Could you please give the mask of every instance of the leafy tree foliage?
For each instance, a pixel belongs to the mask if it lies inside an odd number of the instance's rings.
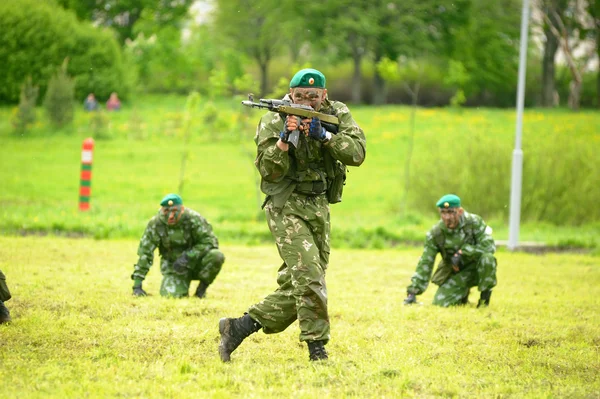
[[[55,68],[62,63],[65,58],[70,58],[69,73],[74,78],[77,97],[82,98],[89,92],[95,92],[98,98],[107,98],[111,92],[118,91],[121,97],[126,97],[131,83],[125,79],[126,69],[120,48],[110,31],[93,27],[91,24],[78,22],[74,15],[58,7],[50,1],[41,2],[34,0],[14,0],[9,2],[0,2],[0,42],[0,63],[3,67],[3,72],[0,76],[0,102],[16,103],[19,98],[20,86],[27,76],[31,76],[32,80],[39,83],[41,96],[45,93],[48,81]]]
[[[483,105],[494,105],[507,106],[514,103],[516,88],[518,65],[518,48],[520,29],[521,0],[497,0],[492,2],[484,0],[473,0],[471,7],[471,15],[466,26],[455,33],[457,48],[452,58],[462,63],[470,77],[465,86],[465,95],[471,100]]]
[[[133,38],[136,33],[142,32],[147,35],[157,32],[154,30],[169,26],[175,26],[185,17],[193,0],[74,0],[57,0],[63,7],[74,11],[79,19],[97,22],[105,26],[110,26],[118,33],[121,43]],[[139,20],[141,26],[133,28]]]
[[[215,0],[215,23],[223,35],[230,40],[229,45],[237,51],[245,55],[256,62],[259,67],[261,76],[260,91],[261,95],[267,94],[268,88],[268,69],[272,58],[276,56],[281,49],[288,32],[301,35],[291,24],[294,16],[289,14],[290,0]]]
[[[304,21],[298,25],[312,27],[307,32],[309,39],[316,47],[335,55],[336,60],[352,59],[354,70],[352,80],[352,102],[361,102],[363,98],[361,83],[362,69],[364,60],[370,60],[377,65],[384,59],[394,60],[399,57],[408,58],[418,58],[442,49],[441,54],[450,54],[454,45],[453,32],[465,25],[469,18],[469,10],[470,0],[451,1],[447,0],[341,0],[318,3],[296,2],[296,15]],[[385,80],[376,67],[374,74],[373,103],[383,103],[386,98]],[[311,23],[314,15],[327,16],[317,23]]]

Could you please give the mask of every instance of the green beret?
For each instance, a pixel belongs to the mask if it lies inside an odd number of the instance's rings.
[[[436,204],[437,207],[442,208],[456,208],[461,206],[460,198],[457,196],[453,194],[447,194],[440,198]]]
[[[309,69],[303,69],[297,72],[291,80],[290,83],[290,88],[301,87],[306,87],[325,88],[326,80],[325,76],[319,71],[315,69],[307,68]]]
[[[178,205],[182,205],[183,203],[182,199],[179,195],[175,194],[168,194],[161,200],[160,205],[165,207],[169,206]]]

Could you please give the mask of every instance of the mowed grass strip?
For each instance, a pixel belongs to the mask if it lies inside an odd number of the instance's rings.
[[[204,301],[194,298],[175,300],[159,297],[160,272],[155,264],[143,286],[152,295],[145,298],[132,298],[130,277],[138,241],[74,239],[46,237],[0,237],[0,268],[6,275],[14,298],[7,302],[15,321],[0,327],[0,384],[3,398],[94,397],[190,398],[195,397],[293,398],[388,397],[597,397],[600,393],[600,271],[597,258],[584,255],[553,254],[544,256],[498,252],[499,283],[488,309],[475,309],[478,292],[472,292],[470,306],[446,309],[431,306],[435,286],[419,298],[423,305],[404,307],[405,290],[421,251],[417,249],[374,251],[333,249],[327,278],[333,339],[328,346],[331,360],[322,364],[309,364],[306,346],[299,343],[297,322],[278,335],[253,334],[234,354],[231,364],[222,364],[217,355],[219,317],[238,316],[274,289],[279,260],[274,246],[221,245],[228,259]]]

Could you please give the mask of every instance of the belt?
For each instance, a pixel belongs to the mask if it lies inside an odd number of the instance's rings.
[[[315,181],[308,181],[297,183],[296,187],[294,190],[294,192],[305,195],[317,195],[325,193],[327,187],[324,181],[318,180]]]

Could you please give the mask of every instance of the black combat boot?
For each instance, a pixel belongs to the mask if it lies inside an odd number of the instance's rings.
[[[0,324],[7,323],[11,321],[10,313],[2,301],[0,301]]]
[[[477,308],[482,307],[486,307],[489,305],[490,299],[492,292],[491,290],[483,290],[485,291],[481,291],[480,298],[478,303]]]
[[[307,341],[309,352],[309,361],[328,360],[328,354],[324,346],[324,341]]]
[[[460,303],[462,305],[467,305],[469,303],[468,298],[469,298],[470,290],[462,299]]]
[[[199,298],[204,298],[206,295],[206,291],[209,285],[203,282],[201,280],[195,292],[195,296]]]
[[[244,339],[253,333],[259,331],[262,327],[259,323],[254,320],[246,313],[241,318],[221,318],[219,324],[219,330],[221,337],[219,348],[219,353],[222,361],[226,362],[230,361],[230,355],[241,343]]]

